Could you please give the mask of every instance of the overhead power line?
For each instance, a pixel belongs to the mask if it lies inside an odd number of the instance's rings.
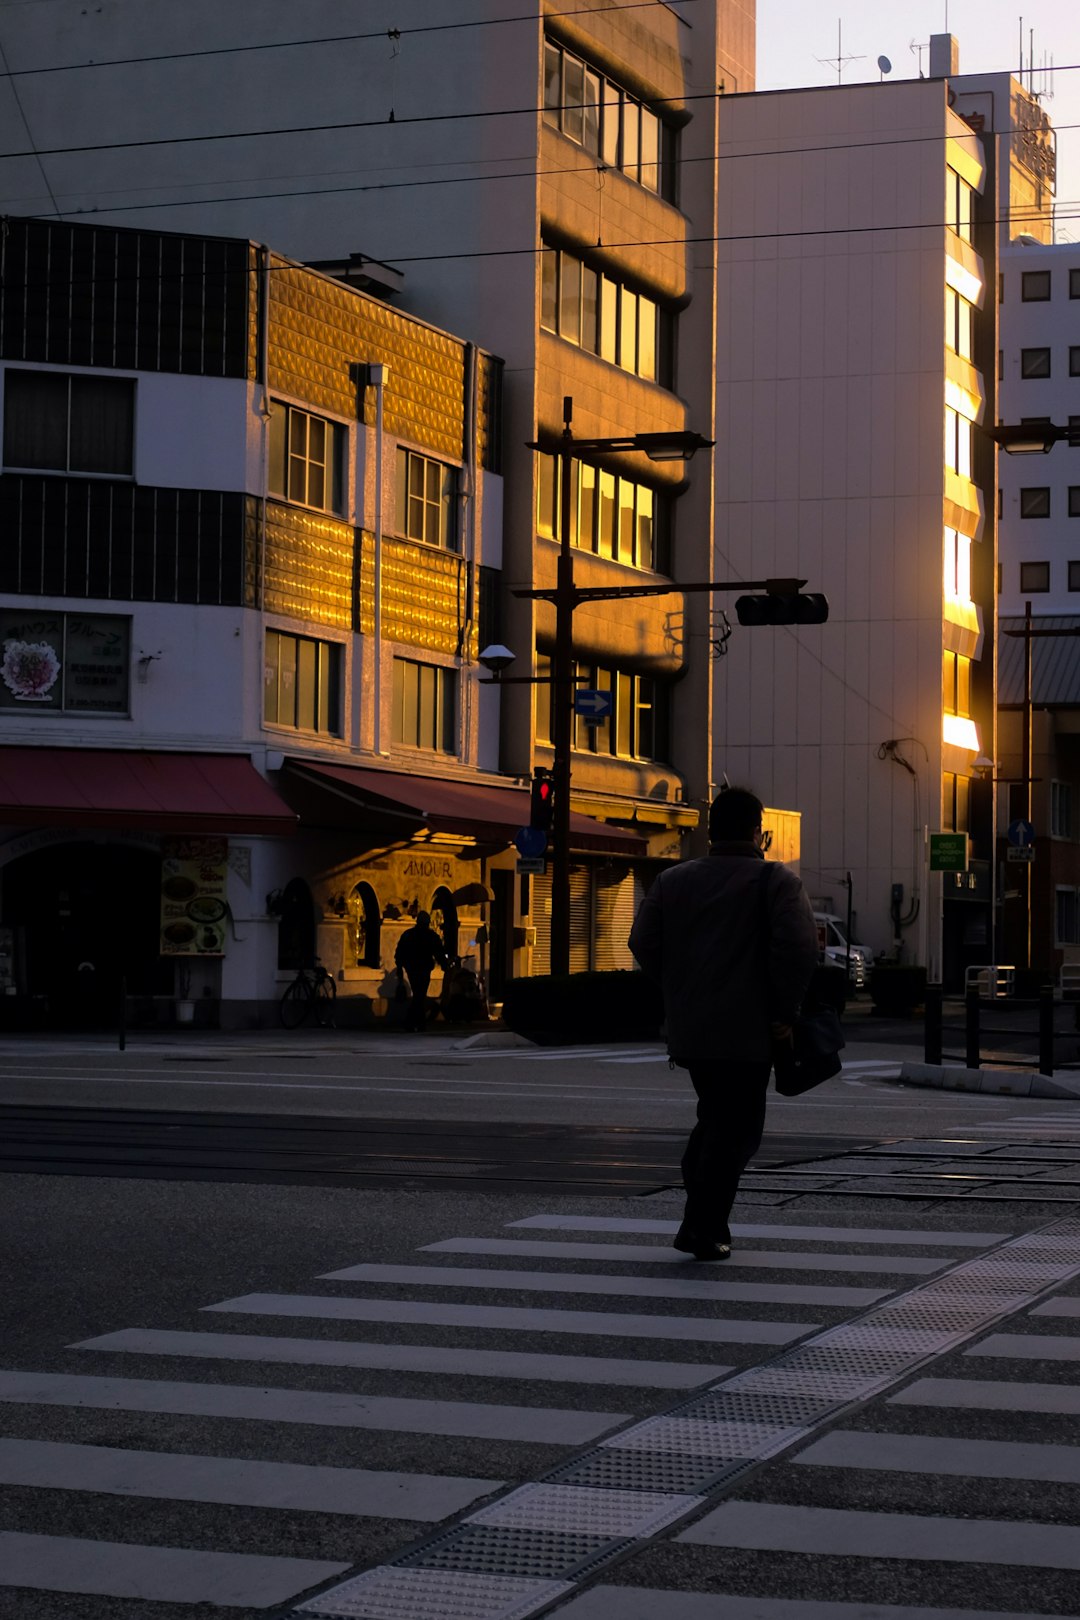
[[[134,65],[140,65],[329,45],[381,41],[399,42],[415,36],[510,24],[595,14],[595,7],[583,6],[556,12],[527,12],[511,16],[417,26],[413,28],[393,28],[335,35],[305,37],[291,40],[259,42],[133,57],[113,58],[77,63],[51,64],[1,72],[0,77],[15,78],[95,70]],[[654,9],[659,0],[614,0],[607,10]],[[683,0],[695,4],[697,0]]]

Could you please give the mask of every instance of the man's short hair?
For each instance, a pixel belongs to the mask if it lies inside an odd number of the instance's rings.
[[[709,838],[711,843],[733,841],[750,841],[762,822],[764,806],[759,798],[748,790],[736,787],[721,790],[712,803],[709,815]]]

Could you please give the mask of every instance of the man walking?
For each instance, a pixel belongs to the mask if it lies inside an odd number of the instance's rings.
[[[448,960],[441,938],[430,926],[430,914],[425,911],[418,911],[414,925],[400,936],[395,953],[395,964],[399,973],[403,971],[407,976],[412,995],[405,1026],[407,1030],[422,1031],[426,1021],[427,994],[433,968],[436,963],[444,969],[448,966]]]
[[[766,864],[762,852],[762,802],[748,790],[733,788],[722,791],[710,807],[708,856],[668,868],[657,878],[638,912],[628,944],[640,965],[662,988],[670,1056],[688,1070],[698,1099],[697,1120],[681,1162],[687,1204],[674,1246],[698,1260],[725,1260],[730,1254],[729,1216],[741,1174],[761,1143],[774,1043],[788,1040],[817,961],[817,936],[809,900],[798,876],[780,864]]]

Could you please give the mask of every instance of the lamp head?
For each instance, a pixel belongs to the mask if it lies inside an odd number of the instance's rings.
[[[510,649],[501,644],[491,644],[478,654],[480,663],[494,675],[497,676],[507,669],[515,660],[516,656]]]

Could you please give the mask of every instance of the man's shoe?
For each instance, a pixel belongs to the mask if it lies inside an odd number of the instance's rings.
[[[731,1253],[730,1242],[705,1237],[682,1225],[676,1235],[673,1245],[676,1250],[692,1255],[696,1261],[722,1261],[728,1259]]]

